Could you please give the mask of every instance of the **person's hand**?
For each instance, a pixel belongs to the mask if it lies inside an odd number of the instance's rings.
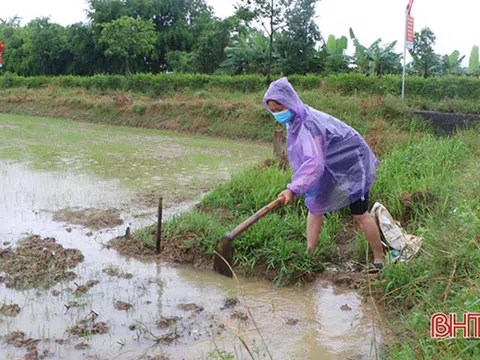
[[[294,193],[289,189],[288,189],[284,191],[279,195],[280,200],[281,198],[282,200],[283,205],[288,205],[292,203],[294,198]]]

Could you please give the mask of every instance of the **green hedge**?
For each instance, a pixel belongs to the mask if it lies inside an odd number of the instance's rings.
[[[165,74],[138,74],[129,76],[113,75],[97,75],[90,77],[68,76],[48,77],[44,76],[34,77],[22,77],[4,73],[0,78],[0,88],[22,87],[33,88],[40,88],[53,85],[61,87],[94,89],[103,91],[116,90],[139,92],[154,96],[160,96],[179,91],[192,90],[208,90],[214,88],[237,92],[258,92],[266,90],[266,78],[257,75],[235,76],[218,76],[187,74],[177,74],[173,75]],[[294,75],[288,78],[298,90],[309,90],[316,89],[324,93],[336,92],[342,95],[383,95],[390,94],[401,95],[401,77],[396,75],[383,76],[382,78],[364,76],[360,74],[349,73],[347,74],[329,75],[324,77],[313,75]],[[440,100],[445,98],[480,99],[480,78],[458,77],[433,77],[425,79],[417,77],[407,77],[406,90],[408,95]]]

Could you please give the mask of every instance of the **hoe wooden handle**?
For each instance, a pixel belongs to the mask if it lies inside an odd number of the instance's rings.
[[[252,225],[269,213],[281,205],[284,199],[279,197],[278,199],[269,204],[260,210],[230,232],[225,235],[228,239],[233,239],[240,235],[244,232]]]

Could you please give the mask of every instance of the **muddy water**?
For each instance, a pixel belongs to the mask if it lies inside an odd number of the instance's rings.
[[[154,211],[132,207],[135,191],[123,186],[121,179],[108,179],[86,172],[35,170],[26,162],[0,160],[0,247],[14,246],[18,240],[31,233],[46,237],[53,237],[66,248],[80,249],[86,260],[73,270],[78,276],[74,281],[62,282],[47,290],[37,289],[18,291],[0,284],[0,303],[17,303],[22,309],[16,317],[0,317],[0,336],[15,331],[24,331],[27,337],[43,340],[38,345],[39,355],[48,350],[51,359],[138,359],[145,355],[151,356],[165,354],[171,359],[216,359],[215,350],[234,355],[236,359],[250,359],[247,347],[255,359],[371,359],[382,340],[378,325],[379,320],[373,307],[365,304],[356,293],[335,289],[328,283],[316,282],[305,288],[276,289],[270,282],[254,279],[240,279],[240,284],[206,270],[202,271],[191,267],[143,262],[119,256],[116,252],[103,245],[111,238],[124,233],[127,226],[137,229],[152,222]],[[120,208],[125,224],[117,228],[90,233],[90,229],[53,222],[53,212],[66,207]],[[68,330],[80,321],[90,316],[93,310],[98,316],[96,322],[105,322],[110,328],[106,334],[80,337],[70,334]],[[0,348],[0,359],[22,358],[27,351],[1,343]],[[106,267],[133,274],[131,279],[107,276],[103,271]],[[99,284],[89,289],[85,294],[77,296],[73,291],[90,280],[100,280]],[[157,328],[157,321],[162,317],[178,316],[182,319],[163,328]],[[165,211],[166,217],[188,209],[195,203],[186,202]],[[195,304],[204,311],[186,311],[179,308],[179,304]],[[133,306],[128,312],[115,309],[117,301],[127,302]],[[223,309],[226,298],[236,298],[240,302],[232,308]],[[83,350],[74,348],[81,342],[89,345]],[[59,296],[53,296],[51,290],[58,290]],[[54,340],[66,340],[62,345]]]

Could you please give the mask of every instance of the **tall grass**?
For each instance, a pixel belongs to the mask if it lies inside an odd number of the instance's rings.
[[[433,189],[437,188],[438,204],[433,210],[425,214],[420,203],[417,209],[422,224],[416,228],[416,234],[425,237],[424,244],[419,255],[406,265],[389,266],[384,270],[385,280],[376,285],[383,290],[383,298],[395,337],[388,353],[390,359],[478,359],[480,355],[480,340],[460,338],[437,341],[430,338],[430,316],[437,312],[449,313],[454,312],[460,319],[466,312],[479,312],[480,261],[480,166],[478,159],[480,152],[480,135],[471,132],[449,140],[443,139],[435,141],[444,146],[440,147],[431,142],[430,158],[438,165],[432,169],[426,166]],[[470,151],[469,156],[465,157],[467,146]]]

